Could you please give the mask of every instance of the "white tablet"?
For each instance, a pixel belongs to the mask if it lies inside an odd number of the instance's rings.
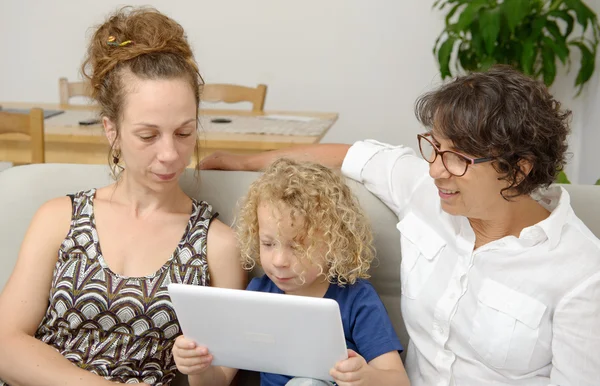
[[[268,293],[179,284],[169,284],[168,290],[184,336],[207,348],[213,356],[213,365],[224,366],[232,368],[333,381],[329,372],[336,362],[347,358],[347,353],[339,306],[336,301],[330,299]]]

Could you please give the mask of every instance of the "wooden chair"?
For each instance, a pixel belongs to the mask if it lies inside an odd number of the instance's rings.
[[[28,135],[31,139],[30,143],[32,152],[31,163],[45,163],[44,121],[44,117],[43,110],[39,108],[32,108],[29,114],[17,113],[12,113],[0,111],[0,134],[13,133],[20,133]]]
[[[63,77],[59,79],[59,96],[60,104],[64,105],[68,105],[71,97],[81,96],[91,98],[91,91],[88,86],[86,82],[70,82],[65,78]]]
[[[204,102],[223,102],[228,103],[247,102],[251,102],[253,106],[251,111],[259,112],[263,111],[265,99],[266,98],[267,86],[263,84],[260,84],[255,88],[229,84],[206,84],[201,87],[201,100]]]

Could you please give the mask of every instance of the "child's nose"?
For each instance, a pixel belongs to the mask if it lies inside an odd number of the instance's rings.
[[[286,252],[280,249],[274,253],[273,261],[273,265],[277,267],[288,267],[290,263],[289,261],[290,261],[289,257]]]

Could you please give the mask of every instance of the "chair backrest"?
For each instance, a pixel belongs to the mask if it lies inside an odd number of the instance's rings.
[[[44,117],[43,110],[39,108],[32,108],[28,114],[9,112],[4,112],[0,111],[0,134],[17,133],[25,134],[29,136],[32,155],[31,158],[31,163],[45,163],[44,121]]]
[[[80,96],[84,97],[91,98],[91,90],[86,82],[70,82],[65,78],[63,77],[59,79],[59,98],[60,104],[67,105],[72,97]]]
[[[265,99],[266,98],[267,86],[263,84],[260,84],[255,88],[230,84],[206,84],[201,87],[201,100],[204,102],[223,102],[228,103],[251,102],[253,106],[252,111],[263,111]]]

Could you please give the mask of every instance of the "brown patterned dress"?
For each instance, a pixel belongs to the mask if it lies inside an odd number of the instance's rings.
[[[54,347],[65,357],[76,365],[112,381],[123,383],[146,383],[159,386],[169,384],[175,376],[176,368],[171,351],[175,339],[181,332],[167,289],[169,283],[182,283],[208,286],[210,281],[206,256],[206,239],[208,227],[213,216],[211,207],[207,203],[194,200],[192,213],[184,235],[171,257],[156,273],[143,277],[125,277],[112,272],[103,259],[95,224],[93,205],[95,189],[78,193],[73,196],[73,213],[70,230],[60,248],[53,276],[48,309],[34,337]]]

